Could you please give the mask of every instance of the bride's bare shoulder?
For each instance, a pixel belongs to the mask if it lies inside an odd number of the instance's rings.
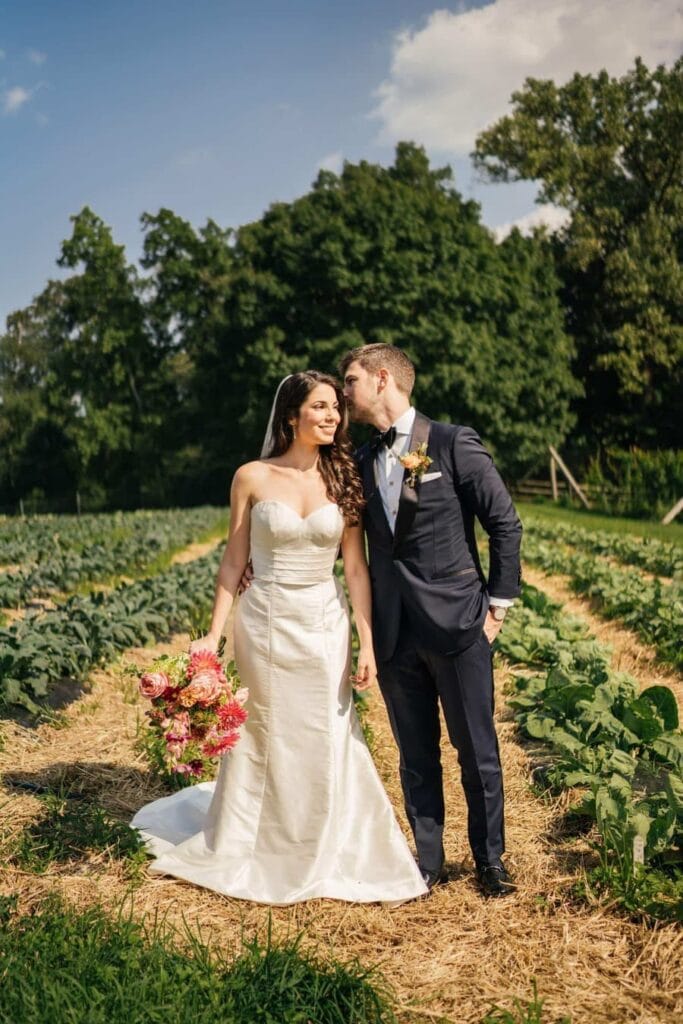
[[[268,471],[267,467],[259,458],[252,462],[245,462],[235,471],[233,479],[239,483],[247,483],[256,482],[263,479],[267,475]]]
[[[233,483],[237,485],[251,490],[255,486],[257,486],[266,480],[270,472],[269,468],[265,462],[261,460],[254,460],[240,466],[235,473]]]

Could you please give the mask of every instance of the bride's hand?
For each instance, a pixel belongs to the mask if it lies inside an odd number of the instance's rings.
[[[216,638],[211,633],[191,641],[189,648],[189,653],[192,654],[200,651],[207,650],[215,654],[217,650],[220,638]]]
[[[376,662],[372,648],[361,648],[358,657],[356,674],[351,676],[351,681],[354,688],[359,691],[364,691],[370,688],[376,680],[377,674]]]

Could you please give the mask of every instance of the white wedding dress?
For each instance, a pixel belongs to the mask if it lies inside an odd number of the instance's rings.
[[[232,897],[270,904],[288,904],[319,897],[364,902],[394,902],[417,897],[427,891],[366,746],[354,708],[350,680],[350,623],[346,598],[333,570],[345,522],[336,504],[326,503],[304,518],[282,501],[258,501],[251,509],[251,554],[255,579],[237,605],[234,622],[235,656],[242,684],[249,688],[248,719],[237,747],[223,758],[216,782],[198,784],[144,806],[132,819],[156,857],[149,869],[155,873],[174,876]]]

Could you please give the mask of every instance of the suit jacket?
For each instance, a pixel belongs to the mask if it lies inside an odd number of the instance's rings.
[[[460,652],[480,637],[488,606],[488,595],[511,599],[519,596],[521,577],[519,556],[522,528],[508,492],[481,440],[471,428],[431,421],[417,411],[409,446],[410,452],[425,442],[432,462],[426,475],[434,477],[408,485],[408,471],[404,472],[394,534],[387,521],[378,484],[375,456],[369,442],[356,453],[366,501],[364,524],[367,537],[373,601],[373,628],[377,660],[389,660],[396,646],[403,615],[425,647],[440,655]],[[475,517],[489,534],[490,563],[488,581],[482,571],[475,536]]]

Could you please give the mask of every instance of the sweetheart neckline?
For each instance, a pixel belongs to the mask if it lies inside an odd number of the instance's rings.
[[[327,502],[315,509],[307,515],[303,516],[296,511],[293,507],[278,499],[263,499],[253,503],[251,507],[253,511],[257,506],[265,504],[278,504],[288,509],[302,521],[308,520],[311,516],[328,507],[339,508],[337,504],[333,502]]]

